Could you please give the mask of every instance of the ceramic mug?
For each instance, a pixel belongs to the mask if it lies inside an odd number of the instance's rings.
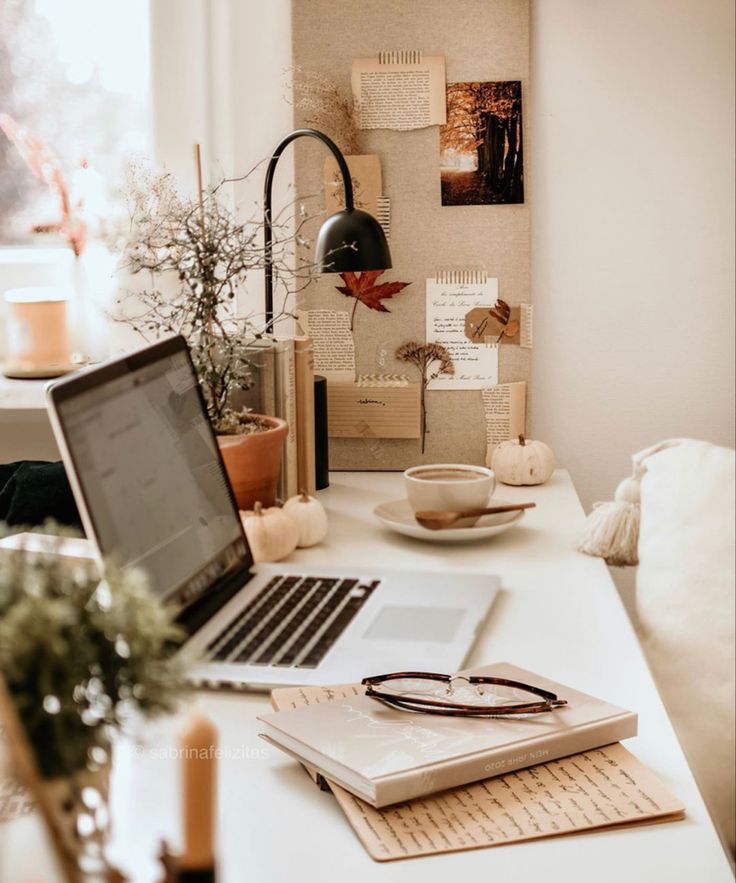
[[[461,464],[428,464],[409,468],[403,473],[406,490],[409,502],[414,511],[431,510],[446,510],[455,511],[485,507],[495,488],[495,476],[493,471],[485,467]]]

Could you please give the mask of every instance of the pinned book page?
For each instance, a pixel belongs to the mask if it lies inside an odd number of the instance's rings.
[[[682,819],[685,813],[681,802],[619,742],[607,746],[380,809],[375,808],[330,781],[328,785],[369,855],[376,861],[386,861],[493,846],[612,827]],[[272,703],[277,710],[326,702],[364,692],[362,685],[344,685],[337,687],[311,687],[273,691]],[[319,774],[307,768],[313,778]]]
[[[360,127],[364,129],[381,129],[408,130],[446,124],[445,56],[424,56],[422,52],[412,50],[379,53],[378,57],[353,59],[351,85],[358,111]]]
[[[335,310],[310,310],[297,312],[297,318],[306,335],[312,339],[314,352],[314,373],[325,377],[328,382],[351,382],[355,380],[356,374],[355,349],[353,336],[350,326],[350,317],[347,312]]]
[[[487,446],[486,463],[489,467],[494,448],[502,442],[515,438],[525,433],[526,397],[526,382],[520,381],[511,383],[497,385],[483,390],[482,395],[486,425],[486,436]]]
[[[454,364],[454,374],[440,376],[430,382],[429,388],[435,390],[480,389],[498,384],[498,343],[484,336],[479,340],[470,340],[466,333],[466,317],[474,311],[482,309],[487,313],[498,300],[498,280],[487,276],[483,270],[439,270],[434,277],[426,280],[426,342],[442,344],[448,351]]]

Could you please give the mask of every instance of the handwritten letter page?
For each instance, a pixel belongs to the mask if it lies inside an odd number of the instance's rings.
[[[423,56],[418,52],[397,52],[393,53],[382,53],[376,58],[358,58],[353,61],[351,82],[354,97],[359,111],[360,127],[364,129],[381,129],[408,130],[446,123],[445,56]]]
[[[478,281],[442,281],[442,277],[427,279],[426,300],[426,341],[441,344],[446,347],[452,358],[454,366],[454,375],[443,375],[430,383],[429,389],[480,389],[498,384],[498,348],[496,344],[470,341],[465,332],[465,316],[474,308],[494,305],[498,296],[498,282],[494,277]]]
[[[379,811],[331,782],[330,787],[371,857],[383,861],[499,845],[617,825],[682,818],[683,807],[637,759],[618,743],[603,748],[539,765],[384,809]]]

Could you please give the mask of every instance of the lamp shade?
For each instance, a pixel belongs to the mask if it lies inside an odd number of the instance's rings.
[[[322,224],[317,237],[315,256],[318,271],[324,273],[360,272],[367,270],[384,270],[392,267],[392,259],[384,231],[376,219],[370,213],[357,209],[346,209],[332,215]]]

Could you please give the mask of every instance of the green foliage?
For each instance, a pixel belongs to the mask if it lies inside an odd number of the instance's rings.
[[[173,711],[182,682],[180,667],[172,658],[172,646],[183,638],[181,630],[172,623],[172,611],[159,604],[148,591],[142,573],[106,566],[106,578],[101,583],[92,564],[64,562],[58,555],[21,551],[0,557],[0,669],[16,704],[44,778],[67,776],[79,770],[105,764],[110,736],[137,716],[150,717]]]

